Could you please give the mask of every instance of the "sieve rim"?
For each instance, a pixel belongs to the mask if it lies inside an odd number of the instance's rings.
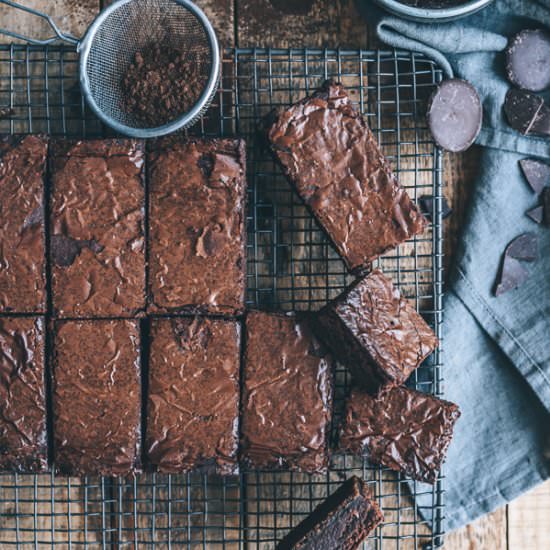
[[[137,128],[125,125],[115,120],[104,112],[97,104],[92,94],[90,83],[86,68],[92,44],[98,30],[106,18],[123,5],[138,0],[119,0],[106,8],[95,18],[77,47],[80,56],[79,67],[79,79],[83,95],[91,109],[98,118],[112,129],[127,136],[137,138],[152,138],[162,136],[192,125],[208,107],[218,87],[220,76],[220,53],[218,41],[213,27],[203,11],[190,0],[171,0],[192,12],[203,26],[206,33],[211,50],[212,58],[212,64],[208,80],[202,93],[191,109],[168,123],[156,127],[146,128]]]

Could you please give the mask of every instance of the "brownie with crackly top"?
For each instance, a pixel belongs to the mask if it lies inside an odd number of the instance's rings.
[[[228,475],[238,473],[237,454],[238,449],[240,345],[241,328],[239,321],[200,317],[153,318],[151,322],[146,446],[148,461],[156,471],[163,473],[180,473],[198,471]]]
[[[50,233],[50,254],[53,306],[55,314],[62,318],[133,317],[145,310],[145,250],[144,227],[145,201],[144,178],[144,145],[142,141],[119,139],[81,141],[53,140],[51,146],[51,177],[52,187]]]
[[[438,339],[427,323],[385,275],[379,269],[374,271],[351,284],[344,292],[326,305],[314,318],[314,326],[318,334],[333,352],[334,356],[349,368],[356,381],[372,392],[376,392],[382,386],[402,384],[421,363],[438,345]]]
[[[245,466],[262,469],[283,468],[307,472],[320,472],[326,470],[328,462],[328,432],[332,409],[333,384],[332,359],[313,335],[306,320],[290,314],[278,314],[250,311],[246,318],[245,353],[243,371],[243,389],[241,421],[241,456]]]
[[[48,143],[46,137],[38,135],[29,136],[9,136],[0,138],[0,312],[29,313],[44,313],[46,309],[45,242],[44,203],[44,181]]]
[[[245,142],[240,139],[177,139],[172,137],[155,141],[148,155],[150,200],[149,281],[149,311],[157,313],[198,313],[232,315],[241,313],[244,309],[246,260],[245,205],[246,188],[245,167]]]
[[[0,471],[13,471],[21,473],[32,473],[44,471],[47,467],[46,403],[44,333],[44,321],[42,317],[2,317],[0,321]]]
[[[55,467],[58,473],[74,476],[100,475],[109,476],[127,476],[140,471],[141,425],[140,339],[139,320],[92,320],[78,321],[66,320],[55,323],[53,358],[53,422]]]
[[[454,425],[460,416],[460,411],[457,405],[429,394],[423,393],[402,386],[383,390],[378,396],[374,397],[358,388],[353,390],[346,404],[346,410],[341,429],[340,440],[340,449],[354,454],[365,455],[372,462],[403,473],[412,478],[429,483],[435,483],[452,437]]]
[[[406,240],[423,231],[427,223],[420,211],[397,180],[364,118],[353,106],[345,88],[341,84],[328,80],[314,94],[287,108],[271,114],[268,138],[273,152],[290,182],[323,229],[351,272],[360,273],[368,269],[372,260]]]

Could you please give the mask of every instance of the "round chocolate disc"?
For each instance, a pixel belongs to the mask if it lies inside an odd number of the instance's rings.
[[[520,88],[535,92],[543,90],[550,87],[550,33],[541,29],[536,30],[524,30],[513,37],[506,51],[506,70],[509,81]]]
[[[445,150],[453,152],[460,152],[469,148],[475,140],[481,128],[482,118],[482,108],[480,99],[474,87],[466,81],[458,79],[450,79],[442,82],[432,94],[429,101],[427,113],[427,122],[435,142]]]

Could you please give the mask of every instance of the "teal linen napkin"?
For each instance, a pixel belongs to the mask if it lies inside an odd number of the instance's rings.
[[[487,8],[472,16],[454,22],[438,24],[415,23],[384,15],[380,16],[376,28],[381,40],[394,47],[422,52],[438,62],[446,76],[467,79],[477,88],[483,103],[483,126],[476,143],[485,147],[481,160],[444,304],[443,342],[445,397],[458,403],[462,410],[444,470],[447,529],[457,528],[502,505],[549,477],[550,463],[550,229],[530,220],[524,213],[537,204],[537,198],[526,183],[518,165],[519,159],[536,156],[550,163],[550,138],[524,137],[509,127],[502,110],[505,95],[510,86],[505,77],[505,50],[509,37],[525,28],[550,27],[550,2],[527,0],[497,0]],[[527,231],[535,232],[539,241],[539,261],[525,265],[531,275],[524,285],[497,298],[493,291],[504,249],[513,238]],[[365,3],[367,20],[372,23],[377,11]],[[432,502],[420,496],[416,501],[420,511]]]

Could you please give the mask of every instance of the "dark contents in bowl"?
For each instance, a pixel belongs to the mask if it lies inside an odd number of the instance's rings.
[[[207,72],[200,61],[187,58],[183,52],[171,47],[162,46],[155,44],[135,53],[133,62],[129,65],[122,79],[121,85],[125,100],[124,109],[135,118],[138,123],[148,127],[155,127],[168,123],[189,110],[199,98],[204,88],[207,78]]]
[[[467,0],[397,0],[401,3],[410,6],[419,8],[438,9],[442,9],[460,5],[467,3]]]

